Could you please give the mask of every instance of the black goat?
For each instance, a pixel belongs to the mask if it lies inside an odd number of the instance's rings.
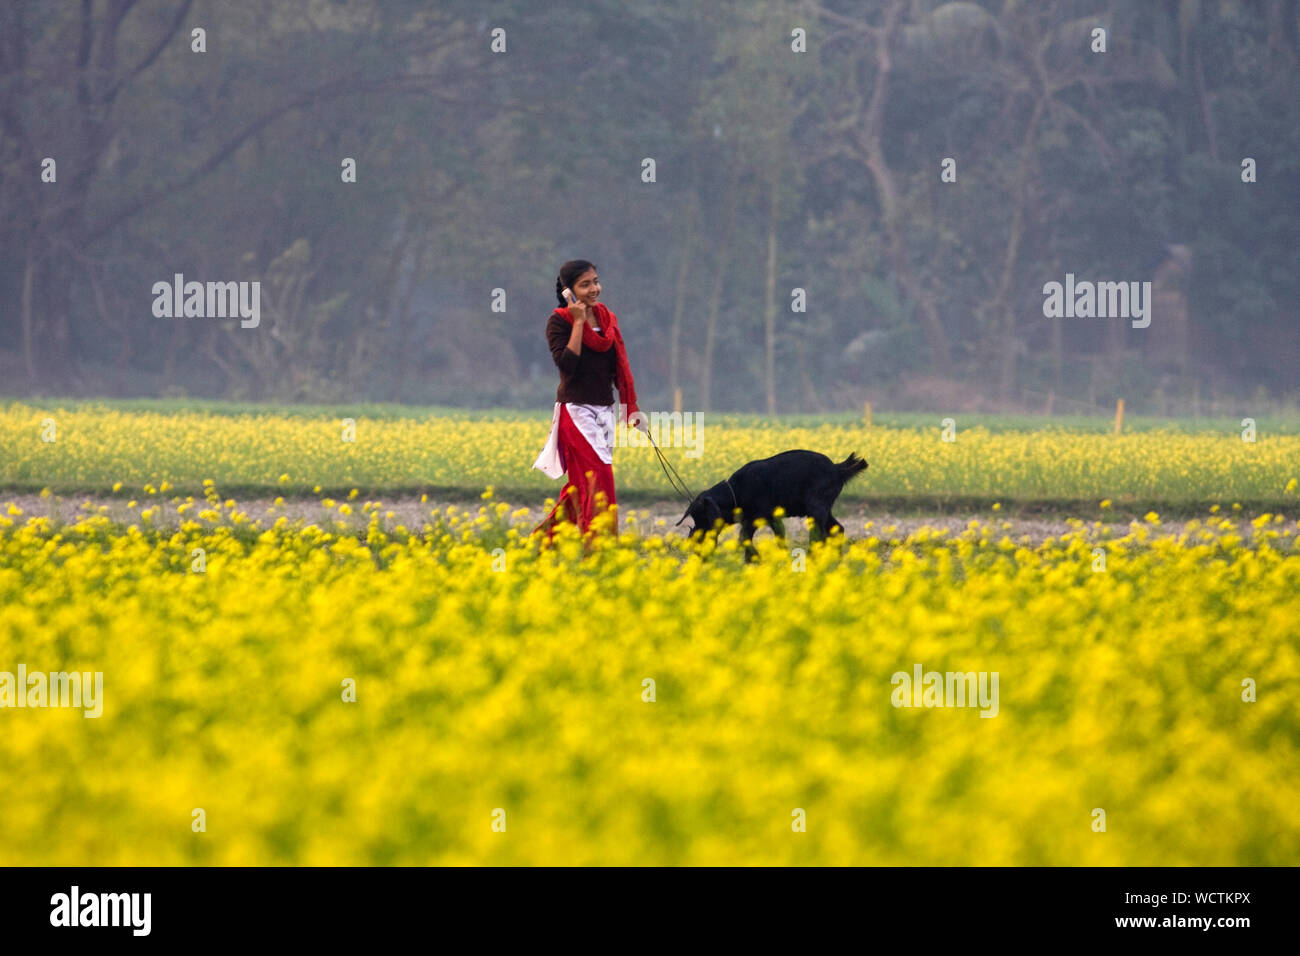
[[[785,537],[783,523],[773,512],[780,506],[788,517],[812,517],[817,536],[824,538],[837,529],[843,534],[843,527],[830,512],[845,483],[868,467],[868,463],[852,452],[844,462],[834,463],[825,455],[807,450],[791,450],[745,464],[727,479],[698,494],[678,523],[692,519],[689,537],[713,529],[720,522],[725,525],[741,522],[741,537],[747,550],[747,560],[755,554],[752,539],[757,518],[767,519],[778,536]]]

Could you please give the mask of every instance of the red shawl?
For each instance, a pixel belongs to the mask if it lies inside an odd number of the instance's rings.
[[[621,401],[625,407],[626,421],[630,424],[632,415],[638,411],[633,378],[627,358],[625,346],[615,314],[600,302],[593,306],[597,323],[601,326],[602,332],[598,334],[588,323],[584,324],[582,338],[583,347],[602,352],[606,351],[613,345],[616,350],[616,384]],[[575,319],[565,307],[554,310],[571,325]]]

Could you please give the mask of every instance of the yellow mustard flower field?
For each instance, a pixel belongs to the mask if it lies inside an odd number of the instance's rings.
[[[461,416],[425,418],[312,417],[269,414],[227,415],[126,411],[104,406],[47,409],[15,402],[0,410],[0,489],[108,492],[119,483],[129,497],[166,484],[180,494],[201,494],[203,479],[211,478],[230,493],[272,488],[283,494],[338,493],[357,486],[370,494],[389,494],[402,489],[468,489],[477,493],[489,485],[515,496],[555,494],[555,483],[530,467],[546,439],[551,415],[478,420]],[[1195,432],[1160,429],[1112,434],[1053,428],[997,430],[956,420],[946,442],[940,417],[911,428],[865,428],[861,424],[735,425],[732,415],[653,425],[656,440],[690,488],[708,487],[748,461],[793,448],[814,449],[839,460],[854,450],[871,464],[868,474],[845,487],[843,498],[1028,500],[1203,503],[1258,502],[1268,506],[1296,500],[1295,480],[1300,476],[1300,433],[1262,430],[1255,441],[1243,441],[1240,428]],[[615,447],[616,478],[620,495],[671,494],[652,447]],[[644,440],[635,429],[628,442]]]
[[[847,536],[796,546],[761,533],[758,562],[745,563],[733,530],[693,543],[669,525],[619,522],[584,544],[570,526],[546,549],[520,519],[520,499],[438,507],[407,527],[356,495],[328,503],[329,521],[246,514],[226,484],[317,486],[395,482],[482,486],[528,469],[547,424],[360,423],[354,448],[327,448],[334,422],[198,417],[178,425],[110,411],[57,416],[57,441],[39,444],[40,418],[11,408],[1,424],[4,476],[118,487],[132,518],[118,521],[93,509],[56,521],[0,499],[0,865],[492,864],[1293,865],[1300,860],[1300,509],[1250,513],[1225,503],[1177,525],[1154,510],[1135,520],[1062,520],[1062,531],[1033,542],[996,516],[973,518],[958,532],[925,526],[905,534],[869,521],[846,522]],[[962,432],[949,447],[919,430],[758,429],[737,435],[719,426],[697,464],[672,451],[699,479],[786,446],[858,451],[873,463],[865,484],[946,482],[1015,499],[1006,486],[1119,496],[1168,483],[1198,500],[1257,494],[1294,501],[1297,449],[1281,436],[1242,450],[1240,436]],[[19,665],[26,674],[84,673],[82,706],[54,706],[55,686],[17,706]],[[618,449],[619,485],[653,481],[648,449]],[[201,492],[169,527],[156,523],[153,508],[192,482]],[[905,477],[881,465],[908,461]]]

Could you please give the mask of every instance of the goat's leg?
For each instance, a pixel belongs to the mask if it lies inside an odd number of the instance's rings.
[[[755,526],[752,520],[747,517],[742,518],[740,536],[745,552],[745,563],[749,563],[757,558],[758,554],[757,550],[753,544],[752,539],[755,532]]]
[[[813,534],[810,534],[810,542],[815,539],[824,541],[828,538],[831,529],[838,528],[843,534],[843,526],[834,518],[829,509],[825,509],[812,514],[814,525]]]

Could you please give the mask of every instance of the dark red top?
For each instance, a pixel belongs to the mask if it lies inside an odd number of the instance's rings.
[[[584,347],[580,355],[575,355],[567,346],[572,330],[572,325],[556,313],[552,313],[546,327],[547,340],[561,378],[556,397],[556,402],[598,405],[614,405],[613,389],[617,368],[617,354],[614,346],[603,352]],[[602,326],[601,335],[607,334],[608,329]]]

